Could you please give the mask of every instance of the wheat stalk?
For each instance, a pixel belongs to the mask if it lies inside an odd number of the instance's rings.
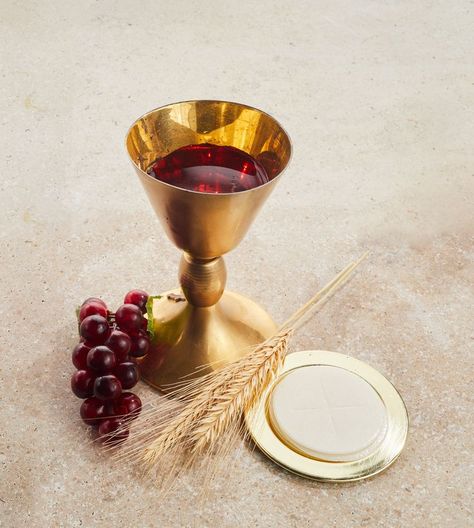
[[[227,431],[236,431],[242,412],[253,404],[275,376],[287,353],[289,341],[294,331],[344,283],[367,254],[362,258],[348,266],[298,310],[281,326],[277,333],[260,344],[250,348],[249,354],[229,364],[223,368],[181,386],[164,398],[160,398],[155,408],[143,412],[124,447],[117,458],[141,461],[148,470],[163,460],[165,455],[185,451],[189,460],[206,451],[210,452],[215,445],[218,438]],[[177,464],[174,456],[173,465]]]

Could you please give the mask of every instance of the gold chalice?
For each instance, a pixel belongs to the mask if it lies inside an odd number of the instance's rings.
[[[249,346],[263,341],[276,330],[276,325],[264,309],[253,301],[237,293],[225,291],[226,269],[222,255],[235,248],[242,239],[262,205],[273,189],[290,158],[291,148],[289,137],[276,120],[262,111],[237,103],[209,100],[198,100],[171,104],[152,111],[139,118],[130,128],[126,142],[127,150],[149,199],[169,238],[183,253],[179,269],[180,289],[167,292],[159,299],[154,299],[152,309],[154,334],[150,351],[140,363],[142,378],[151,385],[164,391],[185,377],[192,378],[217,369],[247,353]],[[179,188],[150,176],[145,170],[159,157],[163,157],[184,146],[203,143],[234,147],[250,155],[264,167],[269,177],[269,182],[246,191],[227,193],[202,193]]]

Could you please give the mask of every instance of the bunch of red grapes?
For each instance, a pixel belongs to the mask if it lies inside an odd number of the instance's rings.
[[[99,437],[106,443],[118,443],[128,438],[128,428],[123,424],[137,417],[141,409],[141,399],[131,392],[125,392],[134,387],[139,379],[139,374],[136,359],[144,356],[148,351],[150,342],[147,330],[147,320],[143,315],[146,311],[146,305],[149,295],[141,290],[132,290],[125,295],[124,302],[115,313],[109,311],[105,302],[98,298],[89,298],[82,304],[78,315],[81,340],[72,351],[72,361],[77,370],[71,378],[71,387],[74,394],[84,400],[80,409],[80,415],[85,423],[98,428]]]

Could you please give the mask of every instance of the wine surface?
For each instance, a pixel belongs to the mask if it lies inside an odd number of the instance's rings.
[[[264,167],[250,155],[234,147],[228,146],[222,146],[205,143],[201,144],[184,146],[162,158],[156,160],[147,168],[147,173],[157,179],[171,185],[196,192],[209,193],[231,193],[245,191],[266,183],[270,180]]]

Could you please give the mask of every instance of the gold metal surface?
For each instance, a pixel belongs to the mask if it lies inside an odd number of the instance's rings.
[[[280,125],[268,114],[241,104],[219,101],[190,101],[169,105],[152,111],[137,120],[130,129],[126,141],[128,152],[153,207],[167,234],[176,246],[196,258],[207,259],[221,256],[236,247],[245,234],[263,203],[275,186],[279,176],[289,161],[291,149],[289,138]],[[156,158],[164,156],[186,145],[202,143],[231,146],[248,153],[263,165],[271,179],[268,183],[247,191],[217,194],[201,193],[178,188],[151,177],[145,171]]]
[[[206,260],[196,259],[188,254],[184,253],[181,259],[179,270],[179,280],[185,296],[190,303],[197,307],[208,307],[217,303],[224,292],[227,274],[223,257]]]
[[[252,301],[234,293],[225,293],[226,271],[222,255],[235,248],[241,241],[264,202],[275,186],[291,155],[290,140],[281,126],[269,115],[259,110],[237,103],[210,100],[180,102],[156,109],[139,118],[129,130],[126,142],[127,150],[150,201],[170,240],[184,252],[180,266],[179,277],[182,290],[187,299],[185,303],[175,303],[166,299],[155,300],[153,310],[156,335],[150,352],[141,363],[142,377],[151,385],[166,390],[165,385],[176,382],[185,376],[198,375],[196,368],[211,362],[218,362],[213,366],[198,373],[203,374],[245,354],[249,345],[253,345],[270,336],[276,327],[266,312]],[[251,155],[263,165],[271,179],[268,183],[243,192],[214,194],[196,192],[178,188],[151,177],[145,171],[154,160],[187,145],[200,143],[233,146]]]
[[[152,352],[147,354],[140,363],[142,378],[151,385],[165,392],[171,388],[166,385],[182,380],[183,376],[196,377],[212,370],[217,370],[228,362],[235,360],[248,352],[248,346],[260,342],[275,333],[276,325],[265,310],[251,300],[234,292],[226,291],[216,305],[205,308],[198,308],[187,302],[177,302],[167,298],[170,293],[178,294],[182,291],[178,289],[166,293],[153,303],[153,314],[155,333],[155,339]],[[200,368],[204,365],[210,365],[204,371]]]
[[[272,460],[289,471],[305,477],[320,481],[343,482],[359,480],[373,476],[390,466],[400,454],[405,444],[408,431],[408,414],[403,400],[393,385],[380,373],[368,365],[354,358],[333,352],[323,351],[303,351],[288,355],[278,377],[267,389],[253,408],[246,412],[245,421],[252,437],[258,447]],[[388,422],[386,436],[371,454],[359,460],[348,462],[330,462],[313,458],[293,448],[276,434],[272,427],[269,410],[269,404],[272,391],[282,376],[292,370],[312,365],[327,365],[343,368],[358,375],[371,385],[379,395],[386,409]]]

